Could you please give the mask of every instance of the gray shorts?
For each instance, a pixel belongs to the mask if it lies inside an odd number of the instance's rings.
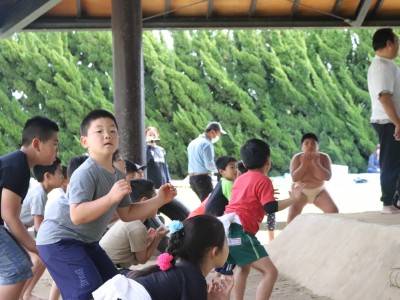
[[[32,268],[32,263],[29,255],[25,249],[15,240],[4,226],[0,226],[0,285],[11,285],[19,282],[24,281],[32,277],[33,275],[31,268]]]

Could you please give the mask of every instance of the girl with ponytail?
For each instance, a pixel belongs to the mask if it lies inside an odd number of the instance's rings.
[[[157,265],[136,271],[132,271],[127,274],[127,279],[119,275],[121,279],[130,281],[128,289],[124,283],[124,291],[129,290],[129,299],[121,298],[122,295],[112,294],[123,300],[133,299],[172,300],[228,300],[233,286],[233,278],[229,275],[219,282],[212,281],[208,286],[205,278],[213,268],[222,266],[226,261],[229,252],[223,225],[216,217],[208,215],[201,215],[185,220],[183,224],[179,221],[172,221],[169,227],[170,237],[167,252],[160,255],[157,260]],[[110,284],[106,287],[108,282],[93,293],[94,300],[106,299],[104,292],[102,297],[96,297],[99,290],[110,291]]]

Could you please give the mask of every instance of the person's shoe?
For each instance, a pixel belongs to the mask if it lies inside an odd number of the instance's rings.
[[[391,205],[387,205],[389,206],[383,206],[381,212],[383,214],[395,214],[400,213],[400,209],[397,208]]]

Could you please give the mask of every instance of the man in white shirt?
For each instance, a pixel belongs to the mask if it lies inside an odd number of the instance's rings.
[[[391,28],[384,28],[376,31],[373,37],[372,45],[376,54],[368,70],[368,87],[371,100],[372,113],[370,121],[378,135],[380,146],[380,156],[379,158],[381,170],[380,180],[382,193],[381,200],[383,203],[382,213],[399,213],[400,209],[393,206],[393,199],[396,189],[396,182],[400,173],[400,68],[392,61],[397,57],[399,49],[399,40],[397,36]]]

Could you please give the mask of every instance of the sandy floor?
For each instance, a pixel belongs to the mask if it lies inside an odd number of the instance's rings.
[[[370,211],[379,211],[381,207],[379,200],[379,174],[347,174],[347,170],[342,171],[339,169],[336,174],[327,185],[327,189],[331,194],[337,205],[341,213],[348,213]],[[275,285],[271,298],[273,300],[306,300],[310,299],[317,300],[329,300],[329,298],[316,295],[306,288],[301,286],[289,278],[280,275]],[[35,295],[44,299],[48,298],[51,285],[51,279],[47,271],[41,279],[34,290]],[[192,191],[188,188],[180,188],[178,191],[178,197],[185,205],[191,209],[196,208],[199,204],[198,198],[193,197]],[[250,300],[254,299],[257,285],[260,279],[260,276],[257,271],[251,271],[248,279],[245,299]],[[279,189],[281,193],[280,197],[283,198],[287,196],[288,185],[290,187],[290,180],[282,178],[274,181],[274,186]],[[276,237],[280,232],[284,228],[287,215],[287,209],[276,214],[277,226]],[[261,243],[268,244],[268,236],[263,223],[257,236]],[[307,205],[302,213],[316,213],[321,212],[313,205]],[[359,176],[368,180],[368,183],[360,184],[355,184],[354,179]],[[189,201],[194,198],[197,201]]]

